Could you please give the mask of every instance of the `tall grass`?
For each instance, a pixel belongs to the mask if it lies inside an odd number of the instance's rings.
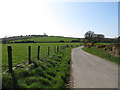
[[[90,48],[84,47],[83,50],[94,55],[101,57],[113,62],[120,64],[120,57],[117,57],[112,55],[106,51],[101,48],[92,47]]]
[[[66,83],[68,83],[69,79],[70,72],[70,68],[71,52],[71,48],[67,48],[65,49],[51,57],[49,57],[43,60],[38,60],[34,59],[30,65],[23,66],[25,67],[23,68],[19,68],[14,70],[13,74],[11,75],[8,73],[4,73],[2,78],[3,88],[66,88]]]

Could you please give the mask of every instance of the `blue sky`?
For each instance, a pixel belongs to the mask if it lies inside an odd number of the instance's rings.
[[[63,23],[66,27],[69,27],[69,30],[74,31],[76,36],[79,37],[83,37],[85,32],[91,30],[95,32],[95,33],[99,33],[103,34],[107,37],[114,37],[118,36],[118,3],[116,2],[63,2],[59,3],[51,3],[50,5],[54,11],[56,15]]]
[[[88,31],[90,30],[95,32],[97,35],[97,33],[104,34],[106,38],[107,37],[117,37],[118,35],[118,3],[116,2],[73,2],[75,1],[69,2],[70,1],[65,2],[45,1],[47,0],[41,1],[43,0],[1,0],[0,3],[0,13],[1,11],[0,18],[0,37],[11,36],[23,35],[27,35],[36,34],[36,35],[45,33],[48,35],[60,36],[71,37],[84,37],[84,34]]]

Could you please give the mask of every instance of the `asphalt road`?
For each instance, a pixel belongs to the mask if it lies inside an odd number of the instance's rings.
[[[116,64],[99,57],[94,55],[92,55],[86,52],[81,49],[83,47],[73,48],[71,55],[72,53],[72,60],[71,64],[72,72],[72,80],[73,88],[118,88],[118,65]]]

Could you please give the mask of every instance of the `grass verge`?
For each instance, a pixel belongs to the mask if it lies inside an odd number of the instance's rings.
[[[2,87],[5,88],[66,88],[69,86],[66,86],[69,80],[70,70],[70,66],[71,52],[71,48],[67,48],[58,53],[53,56],[50,57],[45,59],[37,60],[33,60],[31,64],[27,65],[25,65],[25,67],[15,69],[13,73],[12,74],[6,73],[3,74],[2,79]]]
[[[118,64],[120,64],[120,57],[117,57],[112,55],[106,51],[100,48],[93,47],[89,48],[86,47],[82,48],[83,50],[94,55],[104,58],[110,61],[114,62]]]

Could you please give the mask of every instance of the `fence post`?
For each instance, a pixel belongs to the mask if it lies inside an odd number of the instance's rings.
[[[28,49],[28,61],[29,59],[28,63],[31,64],[31,46],[29,46]]]
[[[9,72],[12,73],[13,72],[12,67],[12,47],[10,46],[8,46],[8,62]]]
[[[40,46],[38,46],[38,55],[37,59],[39,60],[40,54],[39,56],[40,52]]]
[[[50,47],[48,47],[48,57],[50,54]]]
[[[57,46],[57,52],[59,52],[59,46]]]

